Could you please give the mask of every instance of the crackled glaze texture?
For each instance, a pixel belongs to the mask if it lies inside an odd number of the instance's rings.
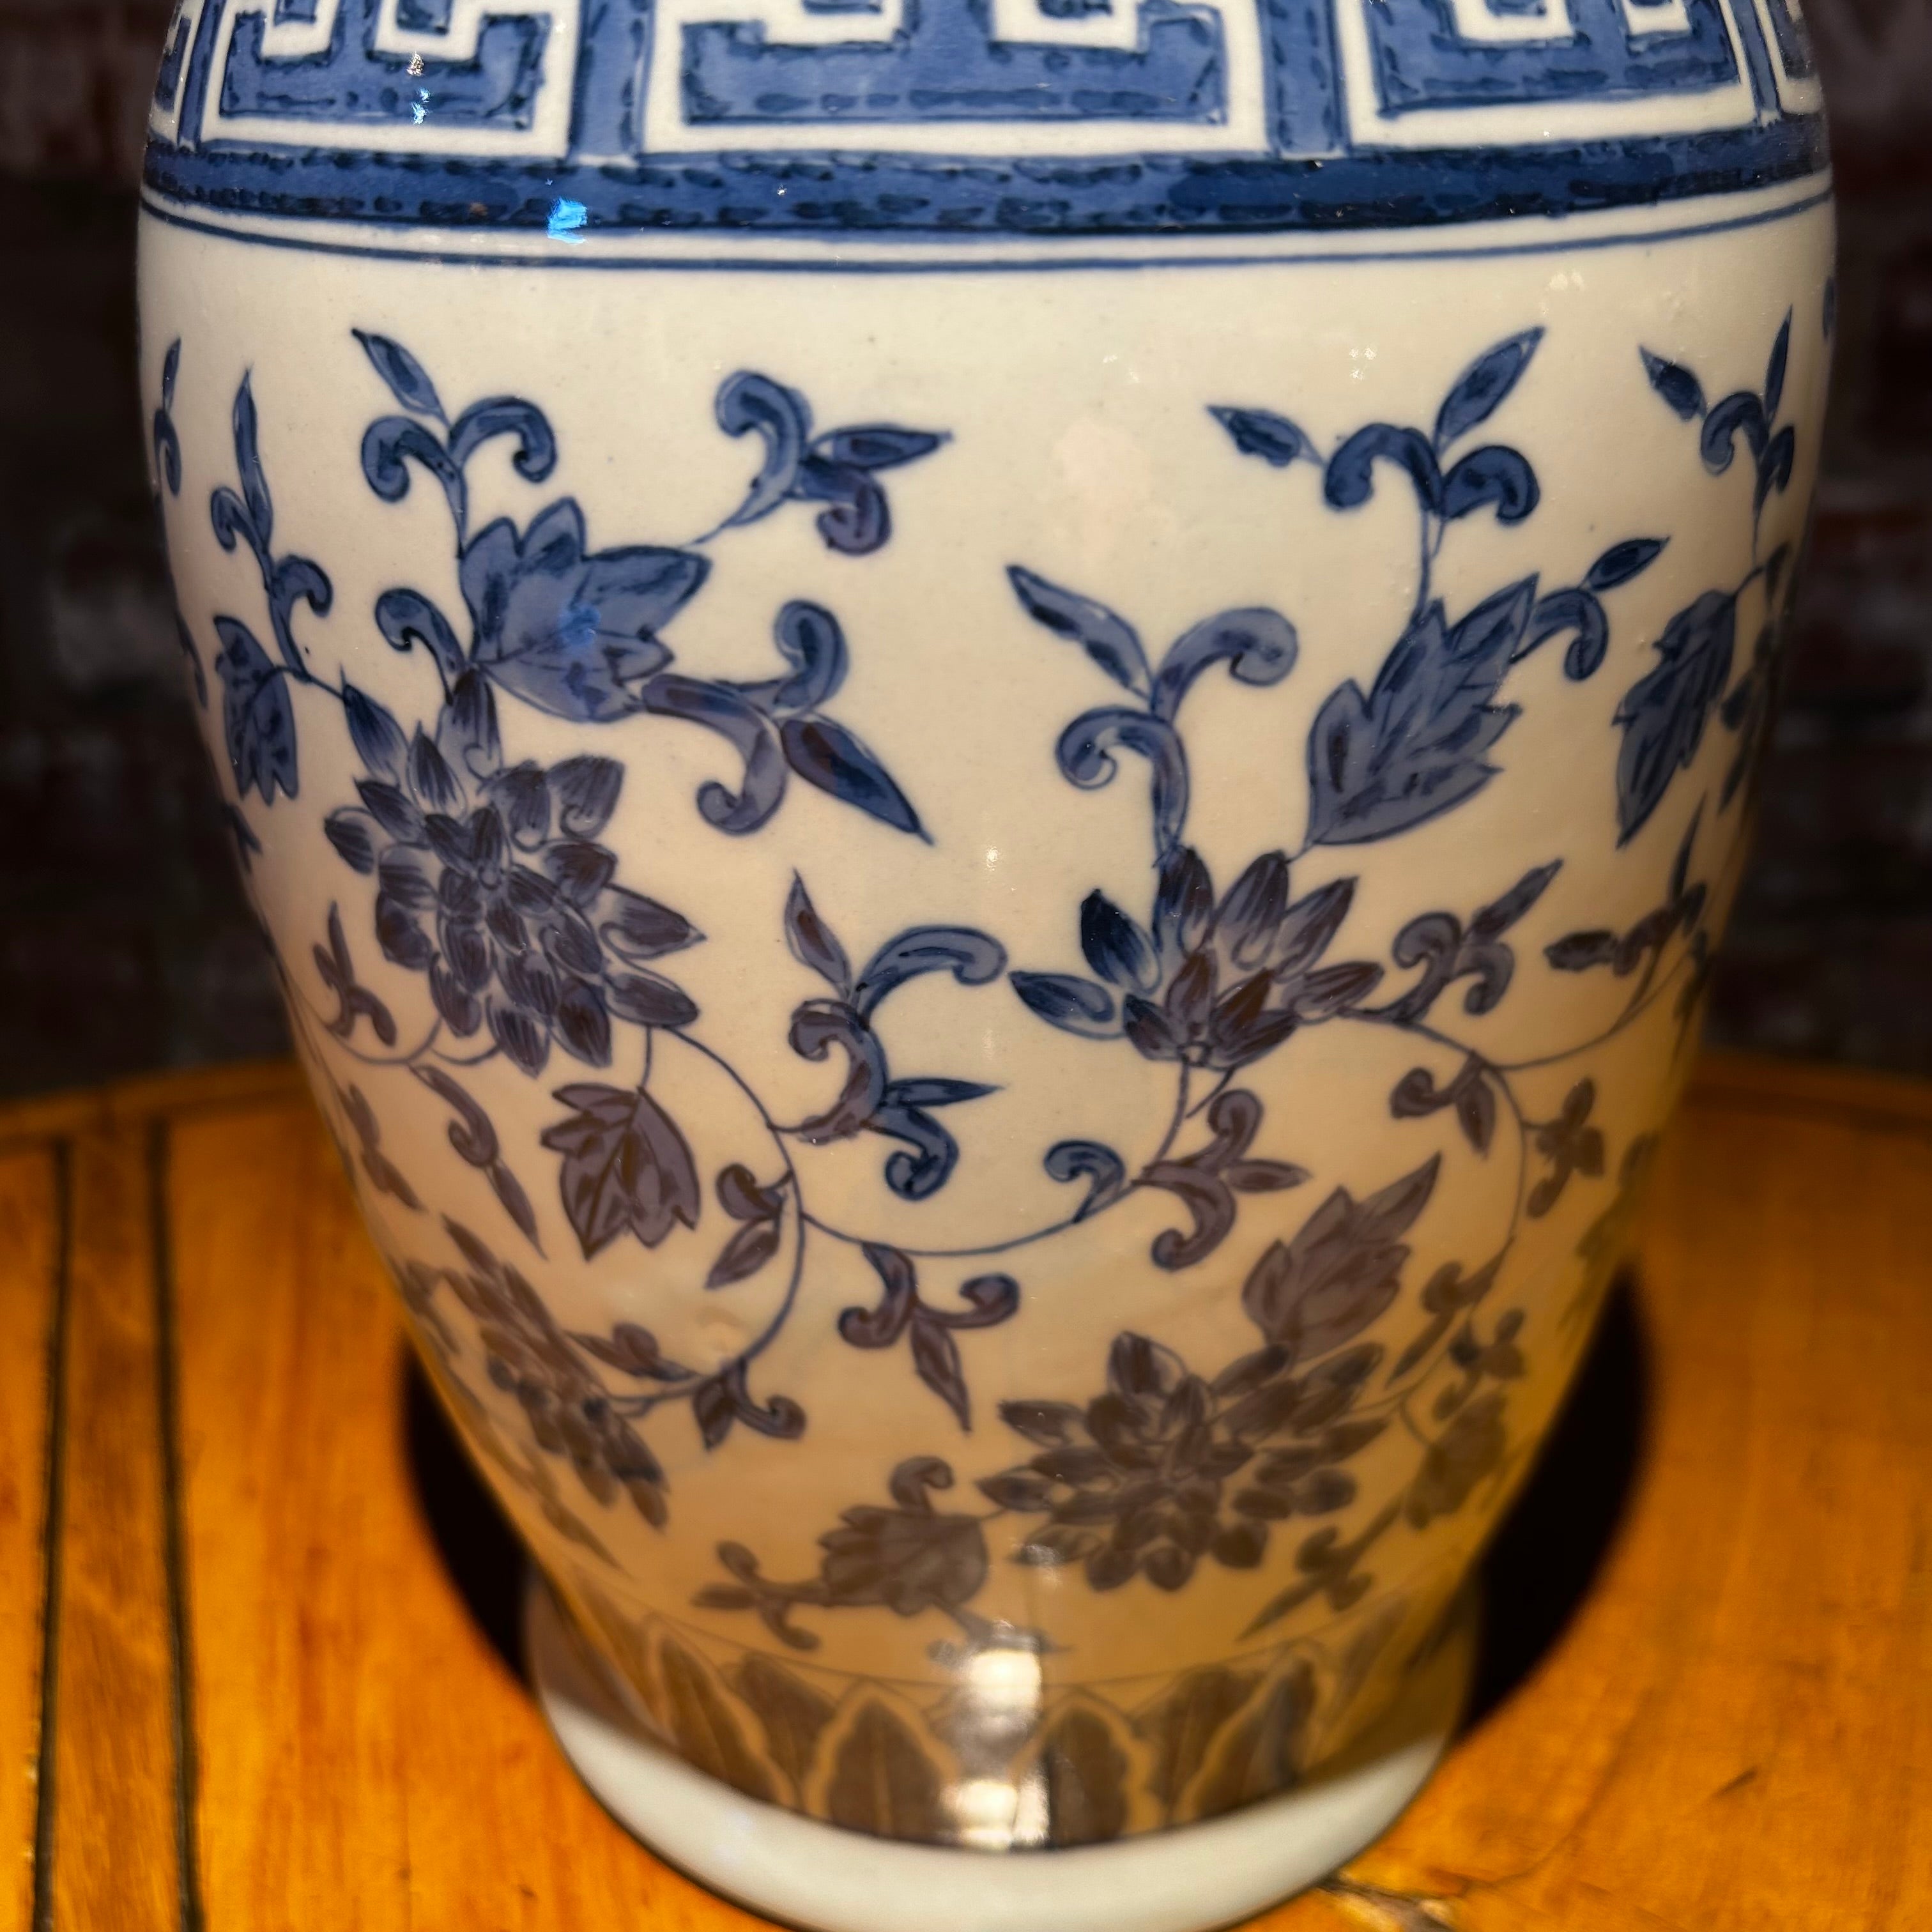
[[[1751,814],[1816,458],[1834,300],[1816,80],[1785,0],[1202,0],[1082,4],[445,0],[183,1],[157,88],[143,242],[144,382],[188,658],[247,875],[316,1089],[450,1412],[639,1724],[741,1792],[875,1834],[974,1847],[1088,1844],[1216,1815],[1288,1789],[1390,1706],[1526,1468],[1588,1333],[1688,1054]]]

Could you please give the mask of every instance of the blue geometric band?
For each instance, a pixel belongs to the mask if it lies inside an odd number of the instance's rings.
[[[178,0],[151,115],[148,185],[167,198],[216,208],[404,225],[545,228],[563,205],[588,229],[1066,234],[1389,227],[1632,204],[1745,189],[1821,170],[1826,159],[1815,72],[1793,0]]]

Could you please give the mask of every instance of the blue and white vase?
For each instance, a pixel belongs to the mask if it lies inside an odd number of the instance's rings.
[[[681,1864],[753,1905],[832,1932],[1165,1932],[1229,1920],[1321,1875],[1378,1832],[1427,1773],[1468,1665],[1458,1593],[1531,1460],[1586,1339],[1687,1060],[1751,815],[1816,467],[1832,326],[1832,218],[1817,80],[1788,0],[180,0],[154,100],[142,228],[143,380],[188,656],[238,851],[316,1090],[448,1410],[548,1580],[532,1634],[538,1681],[564,1747],[613,1810]]]

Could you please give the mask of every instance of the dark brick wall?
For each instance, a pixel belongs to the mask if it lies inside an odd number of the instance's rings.
[[[130,188],[149,64],[166,10],[141,0],[0,0],[0,1093],[80,1082],[143,1068],[275,1051],[282,1025],[193,733],[148,519],[133,369]],[[1715,991],[1712,1030],[1726,1042],[1932,1073],[1932,0],[1812,0],[1810,11],[1831,89],[1843,207],[1840,320],[1834,416],[1792,686],[1769,775],[1760,847]]]

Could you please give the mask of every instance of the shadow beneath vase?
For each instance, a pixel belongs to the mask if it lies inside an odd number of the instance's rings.
[[[1525,1682],[1558,1641],[1598,1574],[1624,1516],[1642,1456],[1647,1432],[1651,1378],[1648,1345],[1637,1311],[1632,1274],[1626,1270],[1612,1285],[1594,1336],[1527,1484],[1499,1528],[1480,1566],[1483,1618],[1478,1663],[1464,1728],[1474,1728]]]
[[[1649,1379],[1647,1350],[1628,1276],[1612,1287],[1596,1334],[1527,1486],[1499,1529],[1480,1568],[1484,1606],[1480,1651],[1466,1725],[1472,1728],[1518,1688],[1558,1640],[1595,1578],[1622,1520],[1640,1463],[1646,1431]],[[408,1458],[416,1497],[447,1572],[481,1632],[512,1674],[527,1681],[521,1641],[524,1557],[514,1533],[458,1443],[413,1355],[406,1357],[401,1394]]]
[[[412,1351],[404,1356],[401,1392],[406,1455],[415,1496],[445,1568],[478,1628],[511,1673],[527,1683],[522,1641],[524,1556],[514,1533],[460,1444]]]

